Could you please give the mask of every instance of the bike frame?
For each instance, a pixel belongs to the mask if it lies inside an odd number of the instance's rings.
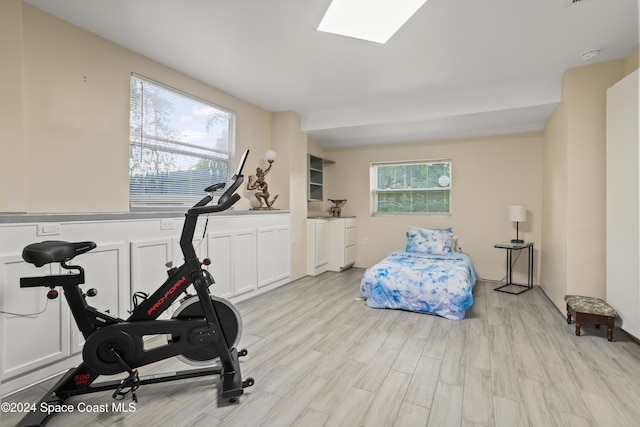
[[[134,338],[141,340],[146,335],[181,333],[185,323],[207,332],[206,341],[216,346],[221,365],[212,367],[144,376],[140,376],[137,386],[211,375],[220,375],[221,381],[219,388],[221,398],[234,401],[236,397],[242,395],[244,387],[253,385],[253,378],[243,383],[241,375],[237,349],[229,347],[209,292],[209,287],[213,282],[205,272],[193,246],[193,238],[199,215],[224,211],[241,199],[235,192],[243,180],[242,170],[248,154],[248,149],[243,156],[231,186],[220,198],[217,205],[206,206],[212,201],[211,196],[206,196],[187,212],[180,240],[180,246],[184,255],[185,263],[170,274],[169,278],[154,292],[138,305],[126,320],[115,318],[88,305],[79,285],[84,283],[84,269],[79,266],[70,266],[61,261],[62,268],[79,271],[77,274],[21,278],[20,287],[42,286],[47,287],[61,286],[75,321],[86,341],[85,348],[98,330],[105,328],[124,330]],[[62,405],[69,397],[122,388],[123,380],[94,383],[100,375],[83,361],[78,367],[69,370],[39,402],[35,411],[29,412],[18,425],[23,426],[44,425],[55,412],[45,412],[41,410],[49,405]],[[204,319],[176,320],[157,320],[190,285],[194,286],[204,315]],[[139,352],[132,357],[135,361],[133,368],[171,357],[193,348],[185,338],[179,342]],[[126,368],[117,372],[127,372]]]

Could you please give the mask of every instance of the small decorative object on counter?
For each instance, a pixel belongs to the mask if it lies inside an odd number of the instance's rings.
[[[331,217],[340,217],[341,213],[341,206],[347,201],[346,199],[338,200],[330,199],[326,199],[328,200],[333,203],[334,203],[334,206],[331,206],[328,211]]]
[[[276,157],[276,153],[271,150],[264,154],[269,165],[265,170],[259,167],[256,168],[256,178],[253,182],[253,176],[248,176],[247,190],[255,190],[257,191],[255,195],[260,204],[258,207],[254,207],[253,210],[270,210],[275,209],[272,207],[278,196],[277,194],[270,202],[269,199],[270,195],[267,182],[265,181],[265,177],[271,169],[271,168]]]

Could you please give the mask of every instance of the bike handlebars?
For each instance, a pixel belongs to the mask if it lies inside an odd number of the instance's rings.
[[[234,175],[232,176],[233,182],[225,192],[220,197],[216,205],[206,206],[212,201],[212,197],[208,195],[195,204],[192,208],[188,210],[187,215],[194,216],[211,213],[221,212],[228,209],[242,197],[235,192],[244,180],[244,176],[242,174],[242,170],[248,156],[249,150],[246,150],[243,155],[239,163],[238,168]],[[206,192],[212,192],[225,187],[226,183],[220,183],[207,187]]]
[[[193,238],[197,221],[199,215],[224,211],[228,209],[242,197],[235,192],[244,180],[242,170],[250,150],[246,150],[243,155],[237,170],[233,177],[233,182],[218,200],[218,204],[207,206],[212,200],[212,196],[208,195],[202,199],[187,211],[180,241],[180,246],[184,256],[185,261],[191,273],[194,283],[203,279],[201,268],[193,243]],[[207,189],[218,189],[223,188],[222,184],[214,184]]]
[[[217,204],[209,206],[196,206],[188,210],[187,215],[192,216],[196,216],[204,214],[212,213],[221,212],[228,209],[242,197],[239,194],[235,193],[221,204]],[[211,196],[208,196],[204,199],[208,198],[211,201]]]

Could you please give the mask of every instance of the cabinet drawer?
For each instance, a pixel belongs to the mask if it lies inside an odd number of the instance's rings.
[[[345,221],[345,228],[355,228],[356,226],[356,218],[346,218]]]
[[[356,246],[350,246],[345,249],[345,266],[355,263],[356,257]]]
[[[351,246],[356,244],[356,229],[354,228],[347,228],[345,231],[345,247]]]

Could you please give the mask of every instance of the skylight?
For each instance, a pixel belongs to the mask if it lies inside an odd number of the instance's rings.
[[[384,44],[400,29],[427,0],[333,0],[319,26],[317,30]]]

